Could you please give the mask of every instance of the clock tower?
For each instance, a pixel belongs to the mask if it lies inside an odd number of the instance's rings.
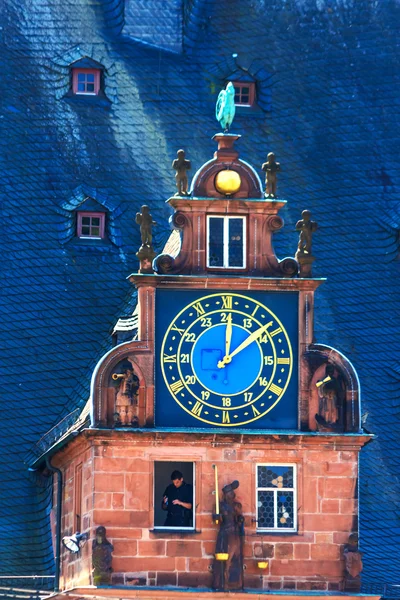
[[[278,213],[287,202],[275,196],[277,163],[270,157],[263,167],[269,174],[274,163],[274,179],[265,192],[257,171],[238,156],[239,136],[222,132],[214,137],[217,147],[214,157],[198,169],[188,190],[186,172],[191,165],[180,150],[176,162],[178,193],[167,201],[173,211],[171,238],[158,256],[152,247],[152,217],[146,205],[138,216],[143,242],[138,254],[140,269],[129,277],[139,296],[136,312],[124,331],[128,340],[109,351],[99,362],[92,378],[90,425],[54,456],[53,464],[73,475],[80,463],[84,483],[77,492],[76,474],[68,478],[67,493],[79,507],[81,529],[95,539],[93,547],[83,546],[80,556],[65,554],[61,579],[65,588],[80,588],[99,581],[124,590],[124,597],[139,597],[148,587],[157,587],[151,597],[168,595],[172,588],[206,588],[241,593],[245,589],[298,591],[313,590],[313,594],[360,589],[361,556],[357,544],[357,483],[359,450],[372,437],[361,431],[358,377],[352,365],[337,349],[313,342],[314,293],[323,280],[312,277],[312,234],[316,227],[306,210],[296,227],[301,232],[296,257],[276,258],[271,238],[284,224]],[[102,545],[110,559],[103,580],[96,579],[95,549]],[[64,515],[64,533],[74,533],[73,508]]]

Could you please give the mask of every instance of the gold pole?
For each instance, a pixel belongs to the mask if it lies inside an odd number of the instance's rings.
[[[218,472],[217,465],[213,465],[213,467],[215,471],[215,491],[216,503],[215,501],[216,509],[216,513],[218,516],[219,512],[219,498],[218,479]],[[218,518],[217,520],[216,518],[216,524],[220,523],[219,522]]]

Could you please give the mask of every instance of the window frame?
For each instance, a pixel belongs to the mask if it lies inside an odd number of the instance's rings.
[[[212,215],[207,215],[207,269],[212,269],[219,270],[223,269],[230,270],[246,270],[247,266],[247,215],[224,215],[214,214]],[[229,219],[241,219],[243,223],[243,236],[242,240],[243,246],[243,266],[229,266]],[[210,220],[214,218],[223,218],[223,265],[219,266],[210,265]]]
[[[96,69],[73,67],[72,70],[72,90],[74,95],[91,96],[95,96],[99,94],[100,88],[100,76],[101,72],[100,69]],[[78,91],[78,74],[86,74],[84,75],[93,74],[94,76],[94,92],[82,91]]]
[[[250,82],[232,81],[233,85],[235,89],[235,97],[238,92],[241,100],[237,103],[235,99],[235,106],[252,107],[255,103],[255,82]],[[249,102],[241,102],[242,90],[245,86],[249,88]]]
[[[297,507],[298,489],[298,482],[297,463],[290,463],[265,462],[256,464],[255,491],[256,499],[256,531],[262,533],[277,533],[281,534],[290,533],[297,533],[299,524],[298,523]],[[293,467],[293,488],[260,487],[258,485],[258,466],[271,467]],[[289,491],[293,492],[293,527],[289,528],[281,528],[277,526],[277,491]],[[262,527],[259,526],[259,517],[258,494],[259,491],[274,491],[274,528]]]
[[[79,211],[77,211],[77,221],[76,234],[79,239],[104,239],[105,235],[105,213],[103,212]],[[100,236],[88,235],[82,234],[82,219],[85,217],[96,218],[100,218],[99,230]],[[90,228],[92,228],[92,224],[90,224]]]
[[[171,460],[154,460],[153,463],[153,530],[155,533],[160,532],[192,532],[196,531],[196,462],[192,460],[173,461]],[[193,502],[192,506],[193,522],[191,527],[175,526],[156,525],[154,521],[155,509],[156,504],[160,502],[160,498],[156,498],[156,478],[155,467],[156,463],[173,463],[175,462],[189,463],[192,464],[192,472]]]

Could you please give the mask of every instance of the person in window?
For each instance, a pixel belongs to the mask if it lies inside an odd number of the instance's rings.
[[[193,503],[193,489],[192,485],[186,483],[181,472],[176,470],[171,473],[172,484],[168,485],[164,493],[162,503],[162,509],[168,512],[164,525],[170,527],[192,527],[193,515],[192,509]]]

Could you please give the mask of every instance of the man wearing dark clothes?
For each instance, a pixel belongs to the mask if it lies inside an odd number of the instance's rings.
[[[162,502],[162,509],[168,512],[164,525],[170,527],[191,527],[193,518],[192,508],[193,504],[193,486],[184,482],[182,472],[174,470],[171,475],[172,482],[165,490]]]

